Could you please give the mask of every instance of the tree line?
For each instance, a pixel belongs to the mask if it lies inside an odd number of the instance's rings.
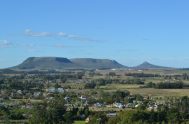
[[[150,88],[165,89],[180,89],[184,88],[185,85],[184,84],[182,81],[177,81],[175,82],[167,82],[153,83],[151,82],[147,83],[145,87]]]
[[[112,79],[108,78],[106,79],[100,78],[102,79],[96,79],[92,80],[85,84],[85,88],[88,89],[88,88],[91,89],[95,88],[97,86],[105,86],[105,85],[114,83],[121,84],[140,84],[138,85],[143,84],[144,84],[144,80],[142,79],[137,78],[123,79],[125,80],[121,79]]]

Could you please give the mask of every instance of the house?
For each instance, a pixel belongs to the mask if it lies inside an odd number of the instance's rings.
[[[130,103],[126,104],[126,107],[129,108],[134,108],[135,106],[135,104],[133,103]]]
[[[113,104],[114,107],[121,108],[119,109],[126,107],[121,103],[119,103],[117,102]]]
[[[147,109],[147,110],[152,111],[152,110],[157,111],[158,107],[158,105],[156,104],[152,104],[154,105],[149,105]]]
[[[84,101],[88,99],[87,98],[82,96],[81,96],[78,98]]]
[[[22,91],[20,90],[18,90],[17,93],[18,94],[22,95]]]
[[[47,89],[47,92],[51,93],[55,93],[56,91],[57,90],[53,87],[51,87]]]
[[[60,93],[64,93],[64,89],[62,88],[57,88],[57,92]]]
[[[104,104],[98,102],[93,105],[96,107],[102,107],[103,105]]]
[[[137,104],[136,103],[135,108],[139,108],[137,107],[141,106],[141,104]]]
[[[63,98],[65,99],[63,100],[69,101],[70,99],[71,98],[67,96]]]
[[[47,89],[47,92],[50,93],[64,93],[64,89],[63,88],[59,88],[51,87]]]
[[[33,96],[35,97],[39,97],[41,94],[41,92],[34,92]]]

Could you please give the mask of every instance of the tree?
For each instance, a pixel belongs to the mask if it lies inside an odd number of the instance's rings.
[[[109,74],[108,75],[112,77],[116,76],[116,73],[114,72],[109,72]]]
[[[63,117],[66,112],[66,110],[64,106],[64,98],[61,96],[56,96],[54,100],[50,101],[48,104],[46,103],[38,105],[35,106],[33,112],[32,117],[29,122],[32,124],[55,124],[53,123],[57,124],[62,123],[65,121]]]
[[[23,111],[22,113],[19,109],[15,109],[11,111],[10,110],[9,118],[13,120],[21,120],[26,118],[23,116]]]
[[[36,105],[34,108],[32,115],[32,116],[29,121],[30,124],[51,124],[47,121],[49,120],[48,115],[48,113],[45,105]]]
[[[128,91],[115,91],[117,92],[113,93],[113,99],[116,101],[120,101],[118,102],[123,101],[124,101],[124,98],[128,96],[129,96],[130,92]]]

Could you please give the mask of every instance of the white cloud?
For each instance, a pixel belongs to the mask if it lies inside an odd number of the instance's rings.
[[[71,40],[82,41],[86,41],[90,42],[92,41],[96,41],[98,40],[94,40],[86,37],[78,36],[80,35],[68,34],[63,32],[59,32],[58,34],[57,32],[57,35]]]
[[[0,40],[0,48],[4,48],[11,47],[13,44],[10,42],[6,40]]]
[[[85,41],[89,42],[94,41],[98,41],[90,38],[89,38],[78,35],[73,34],[69,34],[64,32],[53,33],[49,32],[34,32],[30,29],[26,29],[25,31],[25,35],[32,37],[50,37],[48,36],[57,37],[62,37],[70,40],[81,41]]]
[[[27,36],[37,37],[41,37],[52,36],[54,34],[47,32],[33,32],[32,30],[28,29],[27,30],[26,28],[25,33]]]
[[[63,32],[60,32],[56,34],[59,36],[64,36],[62,37],[67,36],[67,34]]]

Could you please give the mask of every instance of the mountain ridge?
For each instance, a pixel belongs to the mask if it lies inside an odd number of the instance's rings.
[[[44,71],[53,70],[60,70],[79,69],[120,69],[134,69],[138,70],[155,69],[181,69],[179,68],[166,67],[152,64],[146,61],[139,65],[133,67],[129,67],[121,64],[116,61],[117,60],[105,59],[86,58],[73,58],[69,59],[64,57],[29,57],[20,64],[17,65],[9,68],[1,69],[2,72],[2,70],[11,71],[9,70],[18,71],[25,71],[46,70]]]
[[[102,59],[84,58],[75,58],[69,59],[62,57],[30,57],[28,58],[20,64],[11,68],[11,69],[18,70],[52,70],[73,69],[104,69],[121,68],[125,68],[125,66],[121,64],[114,60],[106,59]]]

